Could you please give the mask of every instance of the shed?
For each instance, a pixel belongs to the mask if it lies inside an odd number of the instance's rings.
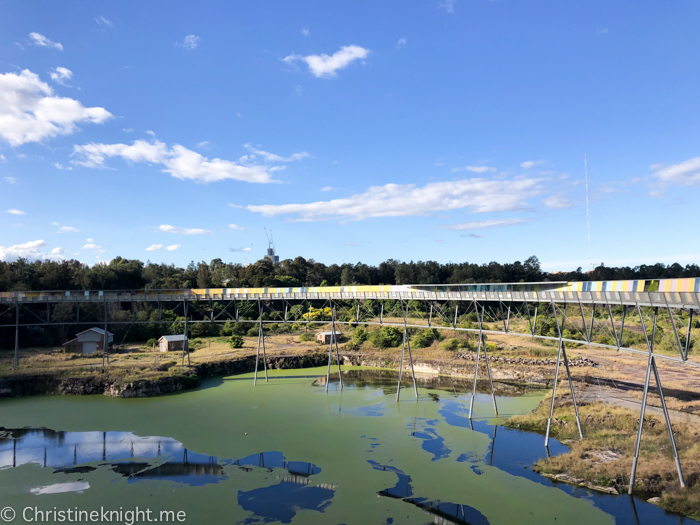
[[[334,343],[339,341],[343,334],[336,330],[335,332],[331,331],[324,332],[320,332],[316,334],[316,341],[323,344],[329,344]]]
[[[105,330],[94,327],[77,334],[75,339],[70,340],[63,344],[64,352],[73,353],[78,353],[87,355],[104,349]],[[108,344],[113,343],[114,334],[107,332],[108,338],[107,340]]]
[[[173,335],[163,336],[158,340],[159,344],[159,348],[160,352],[177,351],[183,351],[185,343],[187,340],[184,334],[177,335]]]

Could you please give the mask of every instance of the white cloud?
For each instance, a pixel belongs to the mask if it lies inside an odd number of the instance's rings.
[[[107,19],[103,16],[98,16],[100,17],[95,18],[95,20],[99,25],[103,25],[111,28],[114,25],[113,22]]]
[[[150,130],[146,130],[146,134],[150,135],[154,137],[156,136],[156,133],[154,131]]]
[[[322,187],[320,191],[323,192],[328,192],[333,190],[334,189],[330,186],[324,186],[326,187]]]
[[[66,81],[71,79],[73,74],[71,70],[63,67],[57,67],[49,73],[50,77],[53,81],[62,85],[66,85]]]
[[[244,230],[244,227],[236,225],[237,224],[228,224],[229,228],[233,230]]]
[[[95,253],[99,254],[103,254],[106,253],[106,250],[102,249],[99,247],[96,248]]]
[[[52,221],[52,226],[58,226],[61,224],[59,223],[54,221],[53,223]]]
[[[84,249],[96,249],[100,247],[93,242],[88,242],[81,248]]]
[[[73,133],[77,128],[77,124],[82,122],[103,123],[112,116],[106,109],[98,107],[86,108],[78,100],[55,96],[53,90],[34,73],[24,69],[20,74],[10,73],[0,74],[0,138],[15,146],[31,142],[41,142],[48,138]]]
[[[407,43],[407,42],[406,38],[402,37],[398,40],[397,47],[401,47],[406,45]]]
[[[411,184],[387,184],[383,186],[372,186],[363,193],[344,198],[305,204],[261,205],[248,205],[247,209],[267,217],[279,215],[296,215],[299,221],[313,221],[334,218],[344,218],[355,220],[370,218],[427,215],[435,212],[467,208],[476,213],[512,211],[528,208],[526,198],[540,194],[539,179],[529,179],[523,178],[496,180],[476,178],[462,180],[430,183],[422,187]]]
[[[0,261],[7,262],[13,261],[19,258],[23,258],[31,260],[42,260],[47,258],[47,256],[39,251],[39,248],[45,247],[47,244],[43,239],[6,247],[0,245]]]
[[[306,56],[296,55],[290,55],[281,60],[290,64],[295,61],[300,60],[305,62],[309,67],[312,74],[318,78],[336,77],[337,71],[346,67],[355,60],[366,58],[370,51],[367,49],[354,45],[340,47],[342,48],[332,55],[310,55]]]
[[[54,167],[60,170],[72,170],[73,168],[74,167],[68,166],[64,166],[60,163],[59,162],[55,162],[54,165]]]
[[[197,144],[197,147],[203,149],[209,149],[210,147],[210,143],[207,141],[202,141]]]
[[[164,245],[162,244],[154,244],[144,250],[147,251],[159,251],[162,249]]]
[[[540,165],[544,163],[544,160],[540,160],[534,161],[530,160],[521,163],[520,166],[521,167],[525,169],[529,169],[537,165]]]
[[[543,199],[542,201],[544,205],[550,208],[559,209],[569,209],[572,205],[568,198],[560,195],[553,195]]]
[[[470,234],[466,234],[460,235],[460,237],[477,238],[477,239],[484,238],[484,235],[469,233]]]
[[[0,162],[4,163],[5,161],[6,163],[6,157],[2,154],[0,154]]]
[[[66,249],[65,249],[61,247],[55,247],[57,248],[52,249],[50,253],[53,255],[60,255],[66,252]]]
[[[81,146],[76,145],[72,155],[79,157],[72,163],[92,168],[103,168],[106,157],[120,157],[129,162],[146,162],[165,166],[163,172],[181,180],[192,180],[203,183],[216,182],[229,179],[253,183],[267,183],[280,182],[271,178],[271,173],[282,168],[254,164],[248,154],[235,162],[216,158],[211,160],[194,151],[177,144],[170,149],[163,143],[158,141],[150,142],[143,140],[136,140],[132,145],[122,144],[106,144],[92,143]]]
[[[18,180],[18,178],[14,177],[7,176],[5,177],[4,178],[5,182],[6,182],[9,184],[15,184]]]
[[[457,0],[445,0],[438,2],[438,7],[445,10],[446,12],[450,13],[454,13],[454,6],[457,2]]]
[[[310,31],[306,28],[303,28],[301,32],[303,36],[308,37],[310,35]]]
[[[8,209],[6,212],[6,213],[14,215],[25,215],[25,212],[18,209]]]
[[[291,162],[299,160],[306,158],[310,156],[307,152],[303,152],[295,153],[288,157],[283,157],[279,155],[262,150],[258,149],[251,144],[249,142],[243,146],[254,155],[262,156],[266,161],[273,162]],[[249,157],[245,156],[244,159]]]
[[[461,171],[469,171],[474,173],[478,173],[497,172],[496,168],[487,166],[466,166],[461,168],[454,168],[450,171],[454,173]]]
[[[174,251],[178,249],[178,248],[182,246],[179,244],[175,244],[173,245],[169,245],[166,247],[167,251]]]
[[[123,128],[123,131],[129,133],[133,132],[135,130],[132,128]]]
[[[191,228],[183,228],[177,227],[170,225],[160,225],[159,230],[166,232],[177,234],[188,235],[194,235],[211,234],[211,231],[203,229]]]
[[[190,50],[192,50],[198,47],[200,39],[201,38],[192,34],[186,36],[181,43],[175,44]]]
[[[86,242],[91,243],[95,242],[94,241],[92,238],[88,238],[86,241]]]
[[[230,252],[249,252],[253,249],[251,247],[247,247],[245,248],[227,248],[226,250]]]
[[[668,185],[691,186],[700,186],[700,157],[696,157],[677,164],[666,167],[659,165],[653,165],[649,168],[656,171],[652,175],[661,182]]]
[[[446,225],[436,226],[436,228],[461,231],[466,230],[476,230],[480,229],[507,226],[528,222],[531,219],[516,218],[511,219],[500,219],[479,221],[475,221]]]
[[[63,226],[57,231],[60,233],[76,232],[80,232],[80,230],[74,227],[68,226]]]
[[[62,51],[64,47],[60,43],[52,41],[45,36],[39,33],[33,32],[29,34],[29,36],[33,44],[38,46],[45,47],[52,47]]]

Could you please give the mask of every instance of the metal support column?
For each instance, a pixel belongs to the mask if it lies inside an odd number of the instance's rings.
[[[483,320],[485,313],[485,306],[482,305],[482,312],[479,318],[479,340],[475,365],[475,369],[472,396],[470,402],[469,419],[472,420],[474,400],[476,393],[477,380],[478,376],[478,368],[480,357],[480,352],[483,345],[484,355],[486,363],[489,380],[491,389],[492,399],[496,416],[498,415],[497,407],[490,369],[488,358],[486,351],[486,346],[483,340]],[[475,309],[479,316],[478,305],[474,299]]]
[[[343,390],[344,384],[342,375],[341,362],[339,354],[339,351],[337,339],[336,333],[337,334],[335,322],[336,320],[336,307],[334,306],[332,310],[332,329],[331,342],[335,344],[337,365],[338,367],[339,379],[341,391]],[[358,313],[359,311],[359,305],[358,307]]]
[[[582,321],[582,325],[585,332],[586,337],[586,341],[590,343],[590,340],[588,328],[585,318],[582,306],[579,299],[579,308]]]
[[[266,383],[268,380],[268,376],[266,364],[266,358],[264,342],[264,331],[262,319],[263,317],[262,306],[260,301],[258,298],[259,324],[259,334],[258,343],[255,366],[254,377],[254,386],[257,385],[260,351],[262,343],[263,353],[263,358]]]
[[[566,313],[564,310],[561,326],[559,325],[557,312],[554,302],[552,302],[553,309],[555,318],[555,322],[557,326],[559,337],[560,352],[563,357],[564,362],[571,393],[579,435],[581,440],[583,438],[582,429],[579,414],[572,377],[570,371],[567,354],[562,336],[564,324],[565,324]],[[554,403],[554,395],[553,397],[552,403]]]
[[[18,365],[19,357],[18,359],[19,343],[19,303],[16,298],[16,309],[15,307],[16,313],[15,347],[14,356],[13,367],[15,370],[18,369]]]
[[[487,352],[486,347],[485,341],[483,344],[484,358],[487,370],[487,373],[490,385],[492,400],[494,408],[495,415],[498,416],[497,404],[496,401],[495,392],[493,386],[492,376],[490,370],[490,366]],[[485,306],[482,304],[482,313],[481,324],[483,324]],[[483,340],[483,332],[479,335]]]
[[[694,310],[690,309],[688,327],[686,337],[685,351],[684,360],[687,360],[690,347],[691,333],[692,326],[693,320],[693,316]]]
[[[104,296],[104,331],[103,350],[103,354],[102,367],[105,368],[105,363],[109,365],[108,350],[108,309],[106,300],[106,296]]]
[[[184,321],[184,337],[183,344],[182,363],[184,367],[184,360],[185,354],[187,355],[188,365],[189,367],[191,363],[190,360],[189,346],[188,329],[188,304],[186,300],[183,301]]]
[[[646,408],[649,384],[652,370],[653,354],[653,347],[658,316],[658,308],[655,309],[651,341],[648,336],[642,314],[641,307],[637,306],[638,313],[642,330],[645,335],[648,348],[648,362],[642,401],[638,431],[629,483],[628,494],[632,496],[635,480],[638,460],[640,449],[644,418]]]
[[[655,360],[652,356],[652,366],[659,395],[663,410],[667,428],[678,473],[679,477],[679,483],[681,488],[685,487],[685,483],[676,444],[668,411],[666,404],[659,373]]]
[[[673,315],[671,307],[667,306],[669,317],[670,322],[673,328],[673,332],[676,340],[680,355],[681,359],[685,360],[682,346],[677,329],[675,321],[675,317]]]

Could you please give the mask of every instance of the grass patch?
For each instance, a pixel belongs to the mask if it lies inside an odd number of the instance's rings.
[[[536,471],[546,474],[566,474],[599,486],[615,487],[620,493],[627,492],[639,420],[639,416],[630,410],[597,402],[579,407],[584,439],[579,441],[572,400],[568,395],[555,405],[551,435],[567,443],[571,448],[570,452],[552,458],[540,460],[535,466]],[[641,446],[634,491],[646,497],[661,496],[659,505],[666,510],[700,519],[700,427],[678,423],[672,424],[687,487],[681,490],[678,481],[678,477],[665,422],[655,416],[645,416]],[[551,397],[546,398],[531,414],[511,417],[505,425],[545,434]]]

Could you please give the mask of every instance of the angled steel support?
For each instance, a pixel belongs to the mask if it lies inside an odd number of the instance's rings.
[[[587,324],[585,318],[581,302],[580,303],[580,299],[578,304],[582,321],[582,325],[584,329],[586,337],[586,341],[590,344],[590,336]]]
[[[689,317],[688,327],[687,329],[685,349],[684,361],[687,360],[690,348],[691,332],[693,320],[693,316],[694,310],[690,308]]]
[[[332,309],[332,334],[330,339],[328,361],[327,373],[325,391],[328,392],[329,386],[332,358],[334,341],[335,341],[336,351],[336,356],[337,360],[340,384],[342,390],[343,386],[343,382],[342,373],[338,349],[335,333],[335,328],[336,310],[334,306]]]
[[[415,395],[418,399],[417,384],[416,386],[415,374],[410,345],[410,340],[407,328],[408,305],[404,310],[403,301],[401,299],[401,305],[404,322],[404,329],[401,354],[401,359],[397,389],[396,401],[398,402],[400,397],[403,364],[406,346],[408,349]]]
[[[609,314],[610,321],[612,330],[615,340],[617,347],[620,348],[621,344],[620,338],[618,336],[617,330],[615,326],[614,321],[612,310],[610,304],[608,304],[607,307]]]
[[[105,330],[103,345],[103,353],[102,366],[104,369],[105,364],[109,364],[108,355],[108,340],[107,327],[108,311],[106,299],[106,296],[104,296],[104,332]]]
[[[18,369],[19,359],[18,355],[19,347],[19,316],[20,318],[19,309],[19,302],[15,302],[15,307],[16,320],[15,327],[15,347],[14,354],[13,367],[15,370]]]
[[[483,320],[485,313],[485,308],[482,304],[482,312],[479,318],[479,340],[476,360],[472,396],[470,402],[469,419],[472,420],[474,402],[476,391],[480,353],[482,346],[484,351],[484,357],[486,364],[488,376],[490,384],[491,392],[495,415],[498,416],[497,406],[490,368],[485,344],[483,340]],[[474,299],[475,308],[478,316],[478,304]]]
[[[640,449],[644,418],[647,402],[648,390],[652,368],[653,354],[653,347],[658,316],[658,308],[656,308],[654,318],[651,341],[649,340],[642,314],[641,307],[637,306],[638,313],[642,329],[645,335],[648,349],[648,361],[640,415],[639,425],[630,477],[630,481],[628,489],[628,494],[632,495],[635,481],[638,460]]]
[[[652,366],[658,391],[664,414],[667,428],[673,452],[679,478],[679,483],[682,488],[685,487],[685,483],[676,444],[675,438],[673,432],[669,414],[666,404],[659,373],[658,370],[655,359],[652,357]]]
[[[189,346],[188,329],[188,301],[184,299],[183,303],[184,321],[184,338],[183,342],[182,363],[184,367],[184,359],[186,353],[189,367],[191,363],[190,360]]]
[[[623,339],[625,324],[627,307],[624,305],[622,305],[622,317],[620,330],[619,335],[618,351],[619,351],[623,344]]]
[[[570,371],[564,343],[562,337],[563,328],[565,321],[565,311],[562,315],[562,322],[560,326],[558,319],[558,314],[556,309],[556,305],[552,301],[552,306],[559,337],[559,346],[557,362],[555,374],[555,382],[553,389],[552,399],[550,409],[545,440],[545,447],[548,447],[551,424],[556,396],[556,392],[560,362],[563,356],[564,362],[573,402],[578,430],[580,438],[583,439],[582,431],[573,382]]]
[[[653,352],[654,343],[656,328],[658,320],[658,306],[655,310],[652,331],[652,336],[650,340],[646,331],[640,307],[638,305],[641,327],[644,332],[649,352],[649,358],[647,368],[638,432],[628,492],[631,496],[633,492],[640,449],[644,418],[651,372],[653,371],[664,415],[679,478],[679,483],[681,487],[685,487],[685,482],[669,415],[665,400],[658,370]]]
[[[263,314],[262,305],[260,300],[258,300],[259,322],[259,330],[258,345],[257,349],[255,369],[254,380],[254,385],[258,384],[257,383],[258,374],[260,351],[262,345],[263,352],[263,359],[265,378],[266,382],[268,382],[268,375],[266,363],[265,345],[264,338],[263,318]]]
[[[592,307],[590,324],[590,328],[588,331],[589,343],[592,341],[594,325],[594,319],[596,307],[595,303],[593,303]]]
[[[669,317],[670,322],[673,328],[673,332],[676,340],[680,355],[681,359],[685,360],[684,352],[679,336],[676,325],[675,318],[672,312],[671,305],[667,306]]]
[[[341,362],[340,358],[336,332],[336,310],[335,306],[332,306],[332,328],[331,342],[335,344],[337,365],[338,367],[339,379],[341,391],[343,390],[344,384],[342,375]],[[358,305],[358,315],[359,313],[359,303]],[[332,300],[330,304],[332,305]]]

